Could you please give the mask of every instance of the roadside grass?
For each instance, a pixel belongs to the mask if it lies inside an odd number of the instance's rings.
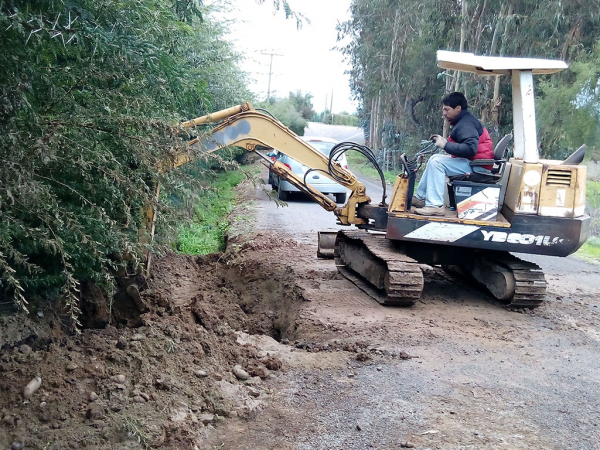
[[[587,261],[596,263],[600,263],[600,238],[593,236],[589,238],[575,254],[578,257]]]
[[[175,246],[177,251],[184,254],[197,255],[203,255],[225,250],[225,237],[228,227],[228,215],[235,205],[235,187],[247,177],[241,170],[233,170],[217,174],[211,184],[211,189],[202,193],[194,207],[195,214],[192,222],[183,226],[180,231]]]
[[[378,172],[365,157],[355,152],[350,151],[346,153],[346,155],[351,171],[355,172],[375,181],[381,180],[380,179]],[[389,171],[384,171],[384,178],[389,184],[393,185],[399,172]]]

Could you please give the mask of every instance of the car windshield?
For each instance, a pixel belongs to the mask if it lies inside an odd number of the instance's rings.
[[[322,141],[308,141],[309,144],[327,156],[329,156],[332,148],[334,147],[335,143],[328,142]]]

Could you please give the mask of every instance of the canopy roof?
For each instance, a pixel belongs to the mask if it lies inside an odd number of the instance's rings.
[[[501,57],[481,56],[470,53],[466,53],[437,50],[437,56],[438,66],[441,68],[476,73],[480,75],[509,75],[512,70],[531,70],[533,74],[550,74],[557,73],[569,67],[564,61],[558,60],[527,58]]]

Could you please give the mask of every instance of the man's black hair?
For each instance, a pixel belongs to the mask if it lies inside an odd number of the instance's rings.
[[[449,106],[455,109],[457,106],[461,106],[463,111],[468,109],[468,105],[467,101],[465,97],[462,93],[458,92],[453,92],[444,97],[442,101],[443,105]]]

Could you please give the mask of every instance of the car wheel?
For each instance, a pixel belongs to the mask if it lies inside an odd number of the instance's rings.
[[[273,175],[271,171],[269,171],[268,178],[268,184],[273,185]]]
[[[335,195],[336,203],[340,204],[341,203],[345,203],[347,198],[347,193],[336,193]]]
[[[289,193],[289,192],[282,190],[280,186],[279,186],[277,190],[278,193],[277,198],[280,200],[285,201],[288,199]]]

